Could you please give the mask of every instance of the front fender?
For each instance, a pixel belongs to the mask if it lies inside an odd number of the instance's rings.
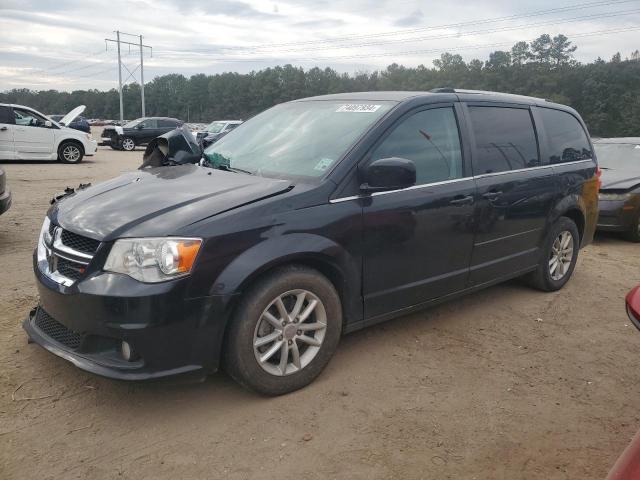
[[[355,258],[344,248],[333,240],[316,234],[304,233],[291,233],[280,236],[266,239],[245,251],[228,264],[219,275],[212,287],[210,295],[235,295],[243,293],[249,285],[261,275],[278,266],[294,263],[302,263],[318,269],[332,281],[342,300],[345,323],[362,319],[362,306],[359,300],[361,263],[361,258]]]

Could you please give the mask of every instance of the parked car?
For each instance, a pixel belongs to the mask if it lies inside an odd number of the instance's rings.
[[[33,109],[25,106],[8,104],[0,104],[0,159],[7,160],[58,160],[65,163],[80,163],[84,156],[91,156],[95,154],[97,148],[97,144],[90,134],[66,127],[63,124],[69,124],[84,111],[85,105],[77,107],[61,119],[62,123],[58,123]]]
[[[640,285],[638,285],[627,294],[626,299],[626,307],[627,313],[629,318],[636,328],[640,329]]]
[[[131,121],[121,126],[105,127],[103,130],[100,145],[110,146],[112,149],[131,151],[138,145],[144,145],[158,136],[168,132],[182,125],[182,121],[174,118],[160,117],[146,117]]]
[[[601,179],[602,185],[599,197],[599,209],[598,230],[623,232],[628,240],[635,242],[640,242],[640,137],[631,137],[629,138],[605,138],[594,141],[598,160],[602,173]]]
[[[8,189],[6,185],[6,175],[4,171],[0,168],[0,215],[6,212],[10,208],[12,199],[11,193]]]
[[[91,133],[90,123],[83,116],[79,116],[68,125],[64,125],[63,123],[60,123],[64,117],[63,115],[49,115],[49,118],[64,126],[85,132],[86,133]]]
[[[597,220],[597,167],[584,122],[572,108],[528,97],[447,89],[433,92],[365,92],[330,95],[281,104],[257,115],[202,152],[186,127],[167,133],[148,146],[143,168],[97,185],[69,192],[52,205],[45,218],[33,258],[40,303],[22,323],[30,339],[85,370],[112,378],[138,380],[190,372],[202,375],[216,371],[221,363],[240,384],[268,395],[284,394],[307,385],[323,370],[335,351],[341,335],[522,275],[539,290],[554,291],[563,287],[572,275],[580,248],[591,243]]]
[[[218,121],[211,122],[203,131],[198,131],[196,137],[197,142],[202,145],[203,149],[207,147],[218,140],[241,124],[242,124],[242,120],[222,120]]]

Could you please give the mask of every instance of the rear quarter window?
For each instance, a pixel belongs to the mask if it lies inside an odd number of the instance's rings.
[[[589,141],[585,131],[581,124],[572,114],[560,110],[556,110],[548,108],[538,108],[543,122],[548,141],[549,159],[550,163],[555,164],[591,159],[593,155]]]

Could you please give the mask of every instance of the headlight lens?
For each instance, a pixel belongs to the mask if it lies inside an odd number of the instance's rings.
[[[104,270],[113,272],[126,274],[139,281],[153,283],[165,281],[189,274],[192,268],[201,245],[202,240],[193,238],[139,238],[135,239],[121,239],[116,241],[111,250],[104,266]]]
[[[38,261],[46,260],[45,241],[47,244],[51,244],[51,238],[49,234],[50,220],[48,217],[45,217],[38,239],[37,248],[37,255]]]
[[[601,200],[616,201],[625,201],[631,198],[632,194],[630,193],[603,193],[602,191],[599,195],[599,199]]]

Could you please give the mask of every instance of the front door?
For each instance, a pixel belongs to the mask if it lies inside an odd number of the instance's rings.
[[[539,249],[556,191],[556,177],[551,166],[540,161],[537,139],[529,106],[514,106],[504,107],[478,104],[468,106],[473,156],[473,169],[477,187],[476,215],[475,219],[476,229],[469,282],[469,286],[475,286],[515,274],[536,265],[539,260]]]
[[[14,108],[14,140],[16,155],[16,159],[50,159],[56,155],[53,151],[54,139],[54,134],[53,127],[46,127],[44,118],[31,111],[26,109]]]
[[[148,143],[155,138],[161,134],[159,131],[156,119],[146,119],[138,125],[139,131],[137,138],[137,143]]]
[[[365,318],[369,319],[423,303],[429,300],[463,289],[467,280],[473,240],[472,218],[474,210],[475,185],[473,179],[464,175],[463,158],[456,116],[453,105],[422,110],[405,116],[373,150],[366,163],[382,158],[398,157],[412,160],[416,164],[417,186],[401,190],[376,193],[364,200],[364,239],[363,288]]]
[[[12,108],[5,106],[0,106],[0,159],[5,160],[10,160],[15,158],[13,135],[13,117]]]

